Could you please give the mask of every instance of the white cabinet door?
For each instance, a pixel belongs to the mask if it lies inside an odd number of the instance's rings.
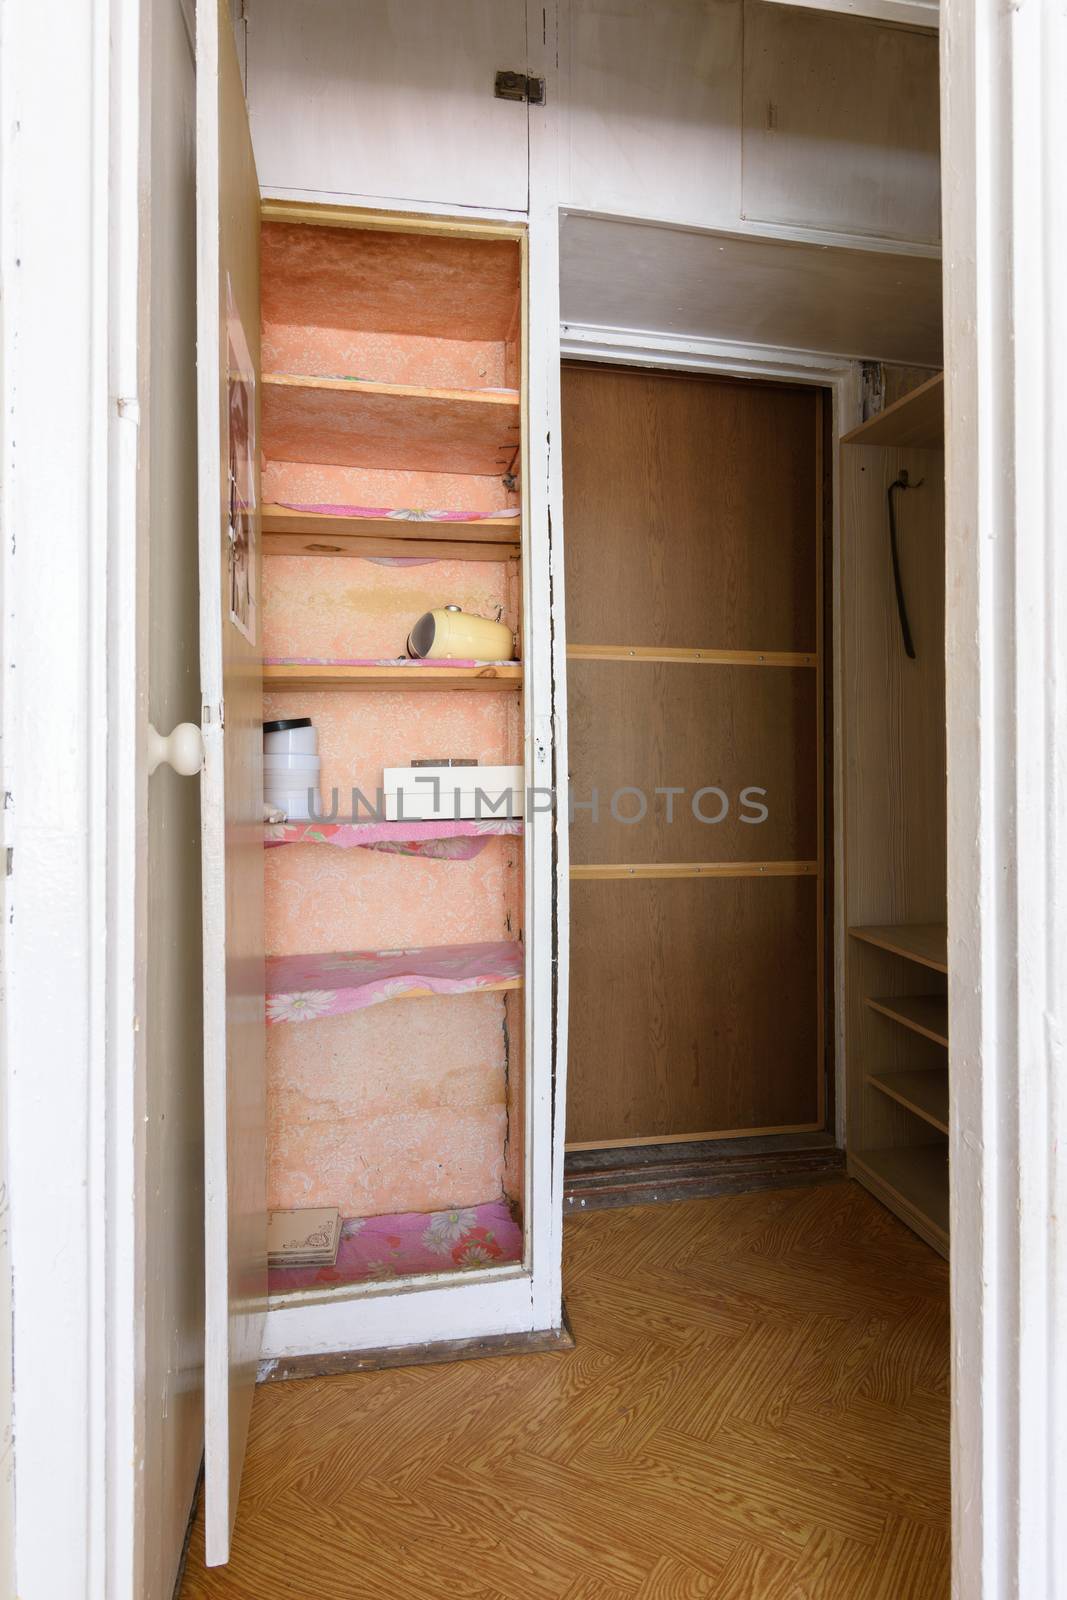
[[[746,219],[789,227],[809,227],[884,238],[934,243],[940,236],[939,63],[937,36],[876,22],[745,0],[742,212]]]
[[[205,759],[201,783],[204,994],[206,1280],[205,1392],[207,1562],[218,1565],[228,1556],[259,1352],[266,1298],[266,1185],[261,734],[259,458],[259,193],[227,0],[201,0],[197,7],[198,411],[201,670]]]
[[[263,189],[489,209],[526,210],[528,187],[528,104],[493,97],[497,70],[526,71],[526,0],[299,0],[250,0],[248,7],[248,93],[256,157]]]

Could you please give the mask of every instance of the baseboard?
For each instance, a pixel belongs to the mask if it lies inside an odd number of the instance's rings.
[[[845,1154],[827,1133],[804,1133],[750,1138],[576,1151],[567,1153],[564,1180],[564,1204],[567,1211],[652,1203],[829,1182],[845,1178]]]
[[[298,1356],[275,1358],[260,1362],[257,1382],[287,1381],[408,1366],[434,1364],[509,1355],[538,1354],[573,1350],[575,1344],[564,1306],[562,1325],[559,1329],[444,1341],[433,1341],[419,1345],[346,1352],[327,1352]]]

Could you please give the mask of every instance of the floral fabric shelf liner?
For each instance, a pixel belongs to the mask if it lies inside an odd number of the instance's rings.
[[[414,1213],[344,1219],[336,1263],[331,1266],[269,1269],[269,1291],[272,1295],[313,1287],[388,1280],[426,1274],[468,1271],[520,1261],[523,1253],[523,1234],[503,1198],[492,1202],[435,1213]]]
[[[460,819],[410,822],[386,821],[290,822],[265,825],[265,846],[312,843],[330,845],[340,849],[365,848],[383,852],[445,860],[469,860],[478,855],[492,836],[522,834],[521,820],[493,819]]]
[[[276,503],[284,509],[306,514],[352,519],[412,521],[417,522],[472,522],[519,517],[519,508],[507,508],[495,511],[439,510],[419,508],[380,508],[331,503],[303,503],[280,501]]]
[[[385,1001],[426,994],[451,995],[517,982],[522,976],[523,948],[518,941],[498,941],[470,944],[267,958],[267,1022],[306,1022],[320,1017],[347,1014]]]

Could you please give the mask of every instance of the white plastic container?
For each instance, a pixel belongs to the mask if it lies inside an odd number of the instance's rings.
[[[289,779],[284,787],[265,783],[263,800],[271,810],[283,810],[288,819],[294,821],[306,821],[321,817],[322,808],[317,779],[309,783]],[[299,782],[297,787],[291,786],[294,781]]]
[[[309,718],[297,718],[263,723],[263,747],[265,755],[317,755],[317,732]]]
[[[263,758],[264,772],[273,774],[294,773],[313,773],[317,775],[321,767],[321,760],[320,756],[300,753],[288,754],[277,754],[265,752]]]

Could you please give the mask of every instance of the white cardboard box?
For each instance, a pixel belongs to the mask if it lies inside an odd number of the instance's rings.
[[[387,820],[504,820],[524,816],[524,770],[522,766],[493,766],[463,767],[432,766],[389,768],[383,771],[383,785]]]

